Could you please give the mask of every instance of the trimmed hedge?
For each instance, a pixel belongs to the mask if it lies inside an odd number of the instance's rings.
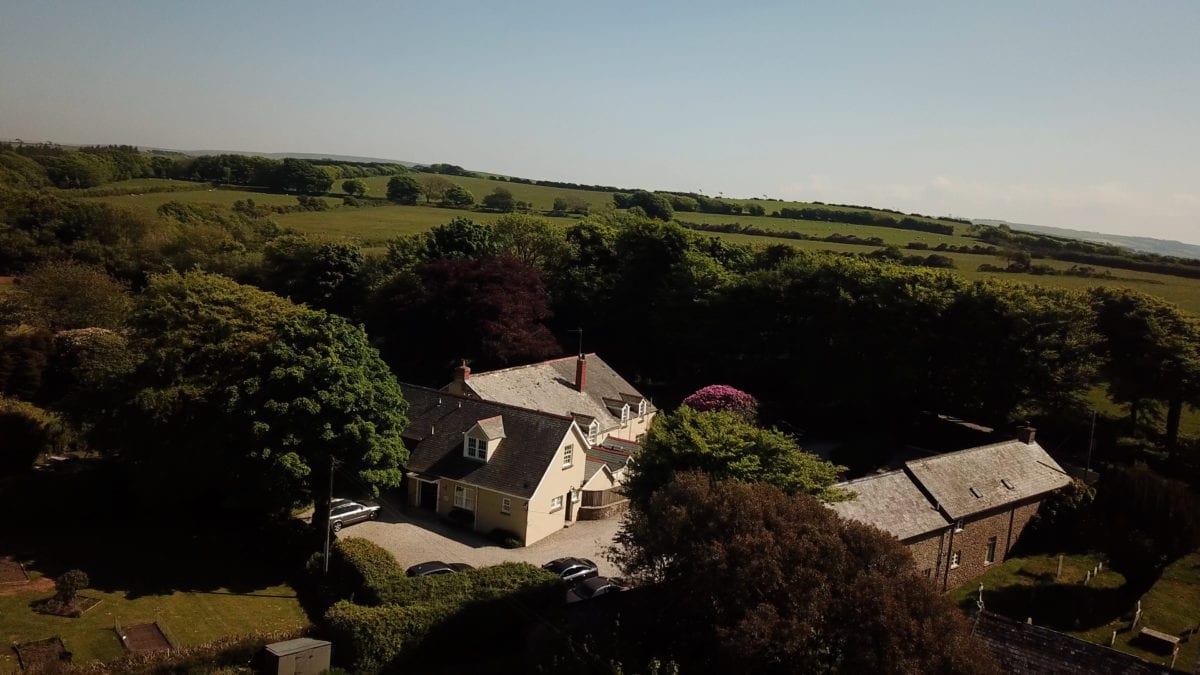
[[[374,543],[362,538],[347,538],[336,541],[330,561],[330,569],[335,598],[351,598],[362,605],[379,605],[383,602],[378,590],[392,587],[399,580],[406,579],[404,571],[391,553]]]
[[[521,638],[529,623],[562,608],[565,589],[559,576],[525,563],[506,563],[460,573],[411,578],[401,575],[388,577],[384,586],[367,589],[365,593],[383,601],[380,606],[363,606],[343,600],[332,606],[325,615],[324,623],[344,662],[357,671],[373,672],[435,661],[444,666],[457,660],[470,660],[493,649],[502,651]],[[464,635],[472,636],[470,653],[460,651]]]
[[[325,622],[330,638],[339,651],[339,661],[352,665],[355,671],[376,672],[395,661],[406,648],[411,648],[421,641],[436,626],[458,611],[458,606],[445,603],[424,603],[406,606],[387,605],[379,607],[366,607],[343,600],[332,606],[325,615]]]

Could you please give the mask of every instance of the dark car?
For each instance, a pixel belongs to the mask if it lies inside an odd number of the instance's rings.
[[[446,563],[439,561],[431,561],[418,564],[411,567],[406,570],[407,576],[414,577],[454,573],[474,569],[472,566],[464,563]]]
[[[587,559],[571,557],[567,557],[554,560],[541,566],[545,569],[559,576],[570,585],[586,579],[598,576],[598,569],[595,563]]]
[[[331,501],[330,522],[330,528],[335,532],[339,532],[344,526],[376,518],[380,509],[379,505],[361,503],[346,499],[336,499]]]
[[[567,603],[572,603],[590,600],[597,597],[626,590],[626,587],[616,580],[600,576],[595,576],[581,581],[567,592]]]

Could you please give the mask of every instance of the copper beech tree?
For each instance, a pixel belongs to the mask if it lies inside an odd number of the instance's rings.
[[[621,568],[651,590],[639,593],[638,606],[625,615],[646,614],[638,623],[656,633],[622,636],[645,646],[653,656],[677,660],[683,672],[818,673],[822,672],[921,673],[995,672],[989,656],[969,635],[967,622],[947,598],[935,592],[913,569],[910,554],[897,540],[876,528],[843,520],[816,499],[806,495],[790,496],[770,485],[714,480],[698,472],[682,473],[653,496],[645,507],[631,511],[612,552]]]

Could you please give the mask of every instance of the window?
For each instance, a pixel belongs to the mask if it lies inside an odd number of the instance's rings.
[[[970,493],[976,498],[981,498],[982,496],[981,492],[975,487],[970,487]]]
[[[475,488],[460,486],[455,486],[454,491],[454,505],[459,508],[472,511],[475,509]]]
[[[468,457],[486,461],[487,457],[487,441],[471,437],[467,437],[465,455]]]
[[[639,416],[645,416],[647,409],[647,405],[645,400],[639,401],[638,412]]]
[[[623,425],[628,423],[630,418],[630,409],[628,405],[624,405],[621,410],[621,420]]]
[[[500,510],[502,514],[511,514],[511,498],[502,498]]]
[[[1002,479],[1001,482],[1004,487],[1010,490],[1014,490],[1015,486],[1007,479]]]
[[[574,451],[573,444],[569,444],[564,447],[563,456],[563,468],[565,469],[573,466],[573,453]]]
[[[950,568],[953,569],[959,567],[961,560],[961,551],[956,551],[951,555]]]
[[[965,521],[961,519],[956,522],[955,527],[955,532],[959,532],[964,531]]]
[[[597,421],[593,421],[589,424],[587,433],[589,443],[595,444],[599,428]]]
[[[556,496],[551,500],[550,505],[550,512],[553,512],[559,510],[563,507],[563,496]]]
[[[932,572],[933,572],[932,568],[925,568],[924,573],[924,577],[928,579],[932,578]]]
[[[994,563],[996,558],[997,538],[992,536],[988,541],[985,560],[985,564],[990,564]]]

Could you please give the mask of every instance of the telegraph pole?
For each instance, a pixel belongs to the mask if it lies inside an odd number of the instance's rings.
[[[1090,478],[1091,469],[1090,469],[1091,459],[1095,444],[1095,431],[1097,412],[1094,408],[1093,413],[1086,465],[1085,470],[1085,475]]]
[[[331,539],[331,532],[330,519],[327,513],[325,521],[325,540],[323,558],[323,574],[327,575],[329,567],[329,562]],[[331,505],[332,499],[334,479],[334,472],[336,465],[336,460],[331,454],[330,459],[328,500],[327,504]],[[332,509],[327,507],[327,512]]]

